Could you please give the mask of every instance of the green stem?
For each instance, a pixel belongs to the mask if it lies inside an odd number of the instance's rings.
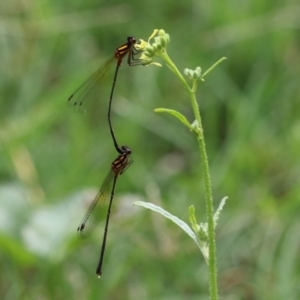
[[[208,228],[209,250],[209,266],[210,288],[210,295],[211,299],[216,300],[218,299],[217,278],[217,267],[216,252],[215,231],[213,217],[214,212],[211,182],[208,159],[206,151],[205,141],[204,137],[201,117],[199,108],[196,97],[194,91],[190,91],[189,94],[195,118],[197,120],[199,129],[196,133],[202,163],[204,180],[205,190],[206,208]]]
[[[164,59],[167,65],[171,70],[179,79],[187,90],[190,91],[192,90],[180,72],[177,68],[176,66],[169,57],[166,51],[166,50],[163,52],[161,52],[160,57]]]
[[[204,180],[206,205],[208,228],[209,250],[209,267],[210,289],[210,300],[218,300],[217,274],[216,246],[215,238],[215,234],[213,216],[214,213],[212,191],[208,160],[203,132],[202,122],[199,108],[195,94],[196,88],[196,81],[191,89],[190,87],[182,75],[174,64],[169,57],[165,51],[161,56],[165,61],[168,66],[172,71],[179,79],[187,90],[190,98],[193,111],[195,118],[198,123],[199,130],[195,131],[197,135],[197,139],[202,163]],[[207,71],[205,75],[208,73]]]
[[[209,170],[208,158],[206,152],[205,142],[203,133],[201,119],[199,123],[200,130],[197,138],[201,155],[204,179],[205,189],[206,208],[208,228],[209,250],[209,266],[210,288],[210,293],[211,299],[216,300],[218,299],[217,278],[217,267],[216,252],[215,231],[213,217],[214,212],[213,203],[212,191],[211,184],[211,180]]]

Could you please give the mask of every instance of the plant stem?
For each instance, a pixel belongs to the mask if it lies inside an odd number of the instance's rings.
[[[179,79],[182,83],[188,92],[190,98],[193,111],[196,122],[197,121],[199,130],[195,131],[197,135],[197,139],[202,163],[204,180],[205,190],[206,208],[208,228],[209,250],[209,264],[210,298],[212,300],[218,300],[217,275],[216,245],[215,238],[215,231],[213,217],[214,212],[211,182],[208,159],[206,151],[205,143],[202,124],[199,107],[197,101],[195,94],[196,90],[196,81],[191,89],[190,87],[182,75],[174,64],[169,57],[165,51],[161,56],[165,61],[168,66],[172,71]]]
[[[189,89],[189,94],[195,118],[197,120],[199,129],[196,133],[197,135],[197,139],[200,152],[201,159],[203,170],[204,181],[205,189],[206,209],[208,228],[209,250],[209,266],[210,288],[210,298],[214,300],[218,300],[217,277],[217,267],[216,252],[215,231],[213,217],[214,212],[211,182],[208,159],[206,151],[205,141],[203,131],[202,122],[200,114],[199,108],[195,94],[195,92]]]
[[[214,212],[213,203],[212,191],[211,184],[211,180],[209,170],[208,158],[206,152],[205,142],[202,128],[201,117],[200,119],[199,126],[201,130],[200,131],[197,138],[199,146],[202,162],[203,171],[205,188],[206,210],[207,216],[208,229],[209,249],[209,266],[210,288],[210,293],[211,299],[216,300],[218,299],[217,278],[217,267],[216,252],[215,231],[213,217]]]

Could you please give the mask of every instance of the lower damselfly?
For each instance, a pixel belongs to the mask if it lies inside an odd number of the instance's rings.
[[[126,146],[120,147],[122,153],[112,162],[110,170],[105,179],[101,187],[99,192],[93,201],[90,205],[81,222],[77,230],[79,236],[85,238],[89,236],[99,222],[104,219],[106,214],[106,219],[102,243],[98,265],[96,270],[96,274],[100,277],[102,273],[102,266],[103,262],[106,243],[111,208],[115,189],[118,176],[124,173],[125,171],[131,164],[133,162],[130,156],[131,154],[131,149]]]

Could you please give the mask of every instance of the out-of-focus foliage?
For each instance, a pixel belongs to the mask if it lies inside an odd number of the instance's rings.
[[[172,1],[12,1],[0,2],[0,269],[0,297],[5,300],[24,299],[208,299],[207,270],[203,257],[194,242],[171,222],[147,210],[131,206],[136,199],[156,203],[188,223],[188,207],[194,204],[199,222],[205,222],[205,207],[200,163],[195,138],[180,122],[165,114],[156,114],[152,111],[159,106],[178,110],[193,122],[187,96],[180,83],[166,67],[159,68],[154,66],[129,68],[125,63],[120,70],[113,103],[112,120],[118,141],[132,148],[134,163],[118,181],[113,205],[102,278],[97,280],[95,272],[102,236],[101,225],[89,240],[78,240],[76,230],[87,206],[98,190],[116,154],[110,137],[106,118],[109,91],[104,90],[94,110],[86,115],[80,115],[67,106],[67,97],[113,53],[114,49],[125,42],[128,34],[146,40],[155,28],[163,28],[171,35],[169,54],[180,70],[201,66],[203,72],[222,56],[229,58],[214,70],[199,87],[197,95],[201,111],[211,169],[215,203],[216,207],[223,196],[230,196],[218,222],[217,232],[219,287],[221,299],[300,299],[299,237],[300,219],[299,203],[300,191],[300,68],[299,1]]]

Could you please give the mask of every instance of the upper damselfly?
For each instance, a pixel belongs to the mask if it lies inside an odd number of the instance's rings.
[[[112,127],[111,120],[111,106],[119,68],[121,65],[124,57],[127,55],[127,62],[129,66],[133,66],[142,65],[142,61],[137,56],[142,51],[136,49],[135,45],[137,42],[136,38],[129,36],[126,43],[116,49],[113,56],[89,78],[69,97],[68,102],[70,105],[75,107],[84,112],[86,111],[84,107],[86,102],[92,101],[98,98],[104,98],[105,96],[101,95],[101,91],[103,82],[107,75],[109,70],[116,61],[116,67],[109,99],[108,116],[107,114],[109,125],[110,131],[113,141],[115,147],[118,153],[123,154],[122,150],[117,141]]]

